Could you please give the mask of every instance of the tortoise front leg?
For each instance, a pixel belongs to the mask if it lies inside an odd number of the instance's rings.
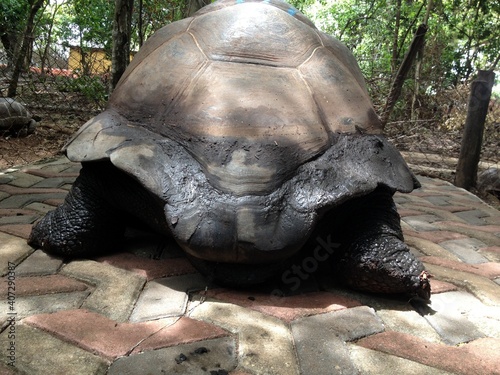
[[[103,190],[109,190],[109,186],[103,188],[104,181],[100,181],[98,168],[84,168],[75,182],[64,203],[55,210],[50,212],[35,224],[28,241],[29,245],[55,255],[64,256],[87,256],[114,249],[124,236],[125,225],[123,212],[110,203],[104,197]]]
[[[410,251],[408,247],[404,242],[400,222],[400,218],[396,210],[391,193],[380,187],[378,190],[365,197],[357,199],[346,208],[349,212],[348,217],[341,229],[345,240],[335,259],[334,266],[335,272],[343,284],[358,290],[380,293],[389,293],[393,294],[402,293],[421,297],[427,301],[430,297],[430,284],[423,265]]]

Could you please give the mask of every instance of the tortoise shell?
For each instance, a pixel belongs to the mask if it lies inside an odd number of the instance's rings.
[[[74,161],[87,162],[106,159],[141,182],[144,187],[165,202],[165,214],[173,235],[185,250],[198,257],[211,260],[234,262],[261,262],[286,256],[298,250],[307,238],[322,212],[352,197],[367,194],[382,183],[393,190],[411,191],[416,182],[400,155],[380,135],[383,129],[366,90],[364,80],[354,57],[340,42],[320,31],[297,10],[280,1],[259,1],[221,0],[202,9],[192,17],[165,26],[148,39],[125,72],[110,99],[107,109],[84,125],[66,147],[67,156]]]
[[[18,135],[25,135],[33,133],[37,124],[37,120],[31,115],[23,105],[11,98],[0,98],[0,134],[7,133]]]

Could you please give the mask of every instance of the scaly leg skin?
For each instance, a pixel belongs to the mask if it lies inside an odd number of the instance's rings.
[[[29,245],[35,248],[39,248],[53,255],[76,257],[88,256],[111,250],[118,244],[123,236],[125,228],[123,220],[123,214],[102,197],[102,188],[103,182],[97,180],[93,168],[88,169],[84,167],[74,184],[64,203],[55,210],[50,212],[45,216],[34,226],[28,241]]]
[[[420,297],[425,300],[430,300],[430,286],[427,274],[422,264],[410,251],[408,247],[403,241],[402,231],[400,225],[400,218],[397,212],[390,192],[381,188],[366,197],[357,199],[345,209],[349,210],[348,218],[343,229],[345,242],[335,258],[334,267],[335,272],[342,283],[354,289],[376,293],[407,294]]]

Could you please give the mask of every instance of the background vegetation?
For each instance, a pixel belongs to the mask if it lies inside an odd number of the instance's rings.
[[[415,168],[426,168],[421,172],[451,179],[460,146],[461,134],[466,112],[469,85],[479,70],[496,70],[500,57],[500,0],[292,0],[293,5],[307,15],[322,30],[338,38],[353,51],[364,74],[376,108],[380,114],[386,101],[391,84],[418,26],[423,23],[428,25],[425,44],[404,84],[403,91],[386,128],[389,137],[402,151],[413,152],[408,157]],[[130,49],[135,52],[153,32],[164,25],[190,15],[207,0],[3,0],[0,4],[0,96],[7,96],[17,62],[21,62],[16,98],[26,104],[30,110],[43,118],[39,131],[26,139],[0,139],[0,168],[52,155],[82,123],[105,106],[109,91],[110,71],[96,70],[91,66],[90,52],[97,47],[111,60],[112,54],[113,22],[116,3],[127,1],[132,4]],[[499,165],[500,127],[500,101],[493,97],[486,126],[482,159],[484,166]],[[79,68],[68,71],[70,45],[81,50]]]

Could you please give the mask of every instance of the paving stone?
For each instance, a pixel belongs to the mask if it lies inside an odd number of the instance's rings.
[[[16,347],[16,368],[27,374],[46,375],[81,375],[86,374],[97,375],[106,374],[108,364],[105,360],[72,345],[65,343],[50,335],[37,329],[23,325],[16,325],[16,337],[15,341]],[[5,330],[0,336],[0,346],[3,348],[8,348],[8,340],[7,333]],[[7,361],[6,356],[0,356],[2,361]]]
[[[302,332],[298,329],[293,329],[294,334],[295,344],[299,360],[301,374],[306,374],[329,375],[334,374],[351,375],[357,375],[358,371],[355,365],[350,358],[348,349],[345,341],[335,336],[326,336],[322,333],[314,339],[309,336],[310,332]]]
[[[43,201],[43,203],[53,207],[57,207],[62,204],[64,203],[64,199],[47,199]],[[70,187],[71,189],[71,186]]]
[[[27,205],[25,208],[35,211],[40,215],[41,214],[43,215],[49,212],[49,211],[53,211],[56,207],[53,205],[46,204],[46,203],[35,202]]]
[[[277,375],[290,375],[299,374],[299,367],[295,356],[292,336],[286,324],[276,318],[251,310],[239,306],[207,299],[202,303],[196,302],[190,309],[190,316],[219,326],[233,333],[238,334],[239,345],[238,350],[240,368],[256,374]]]
[[[465,238],[469,238],[462,234],[454,232],[448,231],[428,231],[420,232],[409,230],[403,232],[405,236],[409,236],[421,238],[432,242],[437,244],[444,241],[460,239]]]
[[[77,280],[66,277],[62,275],[49,275],[47,276],[16,277],[15,282],[15,288],[16,296],[27,296],[69,292],[78,291],[84,291],[90,288],[85,284]],[[7,295],[7,285],[5,283],[0,285],[0,293],[3,295]]]
[[[457,270],[453,270],[445,267],[427,263],[425,266],[427,271],[439,279],[459,286],[469,291],[487,305],[500,306],[500,290],[498,285],[494,282],[486,278],[470,273]]]
[[[438,195],[434,196],[427,196],[426,199],[434,205],[441,206],[445,206],[449,205],[449,202],[447,197],[442,195]]]
[[[30,224],[6,224],[8,225],[4,225],[0,226],[0,232],[1,232],[22,238],[26,242],[27,238],[28,239],[32,229],[32,225]]]
[[[440,230],[449,230],[464,234],[471,238],[475,238],[483,242],[489,246],[500,246],[500,238],[494,234],[500,230],[500,226],[489,225],[479,226],[467,225],[455,222],[437,222],[436,225]]]
[[[492,262],[500,263],[500,246],[491,246],[479,249],[478,248],[478,252],[485,256],[488,259]]]
[[[186,310],[188,299],[187,291],[204,290],[207,286],[207,280],[199,274],[186,275],[159,279],[147,283],[139,298],[130,318],[131,321],[137,322],[167,317],[180,316],[184,314]]]
[[[0,184],[7,184],[13,180],[16,178],[13,175],[5,173],[6,172],[0,172]]]
[[[432,224],[440,219],[434,215],[418,215],[416,216],[410,216],[402,218],[402,220],[411,226],[414,230],[419,231],[432,231],[437,230],[436,225]]]
[[[424,316],[427,319],[433,319],[436,315],[438,319],[444,320],[448,316],[452,317],[445,322],[446,329],[457,329],[459,333],[465,335],[468,327],[454,327],[456,319],[466,318],[468,321],[468,325],[474,325],[480,332],[494,338],[500,338],[500,306],[490,306],[486,305],[469,293],[462,291],[455,291],[451,292],[445,293],[433,297],[429,306],[430,314]],[[480,334],[477,338],[484,336]],[[464,340],[468,342],[473,340]]]
[[[10,271],[22,261],[30,255],[34,250],[27,244],[25,240],[5,233],[0,232],[0,268],[1,276],[6,275],[8,271]]]
[[[63,263],[62,259],[52,256],[40,250],[36,250],[28,257],[21,263],[16,267],[16,271],[17,275],[22,276],[47,275],[56,273],[62,264]]]
[[[29,296],[20,296],[16,297],[16,311],[19,318],[24,318],[36,314],[51,313],[63,310],[74,309],[79,308],[91,292],[87,290],[85,291],[81,291],[66,293],[60,293]]]
[[[46,178],[37,183],[32,186],[34,188],[59,188],[64,185],[68,183],[72,183],[74,182],[74,178],[67,178],[59,176],[58,177]]]
[[[10,175],[15,178],[13,180],[9,182],[9,185],[20,187],[24,187],[24,188],[33,186],[35,184],[41,181],[43,181],[43,178],[29,174],[24,173],[17,171],[19,172],[14,172]]]
[[[383,331],[384,326],[371,307],[361,306],[339,311],[297,319],[291,323],[292,332],[299,360],[301,373],[308,374],[358,374],[355,365],[351,362],[345,342]],[[335,368],[331,369],[334,363]]]
[[[173,347],[146,352],[121,358],[112,364],[107,374],[110,375],[131,375],[144,374],[147,368],[147,375],[183,374],[186,375],[192,375],[209,374],[213,372],[224,370],[228,372],[236,368],[237,364],[237,350],[235,340],[229,337],[225,337],[201,342],[181,345]]]
[[[462,239],[452,240],[441,242],[439,245],[453,253],[459,257],[463,261],[467,263],[472,264],[484,263],[488,261],[484,256],[478,254],[477,249],[487,247],[487,245],[480,241],[474,238],[466,238]]]
[[[53,193],[27,194],[13,195],[1,201],[0,202],[0,208],[23,208],[32,203],[37,202],[43,201],[51,199],[64,199],[68,192],[55,192]]]
[[[163,319],[141,323],[118,323],[99,314],[81,309],[33,316],[26,318],[25,323],[48,332],[65,341],[111,360],[134,352],[138,352],[204,340],[228,335],[228,333],[219,328],[209,324],[184,317],[179,319]]]
[[[437,294],[457,290],[458,288],[456,285],[436,279],[434,277],[430,279],[431,289],[431,293],[433,294]]]
[[[457,260],[461,260],[457,256],[451,253],[439,245],[425,239],[405,235],[405,242],[410,246],[415,248],[420,251],[425,255],[438,257],[446,259]]]
[[[409,308],[395,308],[377,309],[376,312],[378,316],[383,322],[386,329],[389,330],[405,333],[420,337],[430,342],[440,342],[441,338],[436,332],[420,314],[414,310]],[[433,296],[431,300],[435,297]]]
[[[447,209],[446,210],[447,206],[441,206],[439,207],[433,206],[420,205],[415,208],[422,212],[427,214],[426,216],[430,215],[430,219],[437,216],[438,220],[431,221],[433,222],[440,221],[453,221],[466,222],[457,216],[455,212],[451,212],[451,211]]]
[[[39,217],[38,215],[17,215],[15,216],[6,216],[0,217],[0,225],[13,224],[31,224],[35,222]]]
[[[412,361],[392,355],[386,354],[379,351],[367,349],[360,346],[350,344],[348,347],[351,359],[358,369],[360,374],[371,374],[375,375],[382,374],[407,374],[430,375],[453,375],[453,373],[447,371],[441,370]]]
[[[186,317],[182,317],[178,319],[175,317],[174,323],[164,327],[159,331],[148,337],[137,345],[132,352],[132,354],[138,353],[159,348],[174,346],[178,345],[221,337],[230,335],[229,333],[221,328],[211,324]],[[169,318],[169,320],[173,320],[174,318]],[[144,323],[135,323],[138,324],[146,324]]]
[[[397,209],[397,211],[400,216],[401,217],[412,216],[416,216],[421,214],[421,211],[420,211],[413,209],[409,209],[398,206]]]
[[[11,195],[5,192],[1,191],[0,191],[0,201],[10,196]]]
[[[472,233],[495,233],[500,231],[500,225],[496,224],[490,225],[471,225],[455,222],[450,222],[444,221],[438,223],[438,226],[445,228],[448,227],[453,228],[453,231],[462,230],[467,230]],[[498,220],[500,220],[500,216],[498,216]],[[468,237],[475,237],[473,235]]]
[[[75,180],[78,175],[81,168],[78,163],[78,170],[74,171],[67,165],[62,164],[57,166],[47,166],[43,168],[37,169],[24,169],[23,172],[37,176],[42,177],[46,180],[49,179],[62,178],[66,181],[71,183]]]
[[[14,366],[10,366],[6,364],[0,363],[0,374],[3,375],[29,375],[17,369]]]
[[[89,260],[75,260],[66,265],[61,272],[62,274],[79,279],[96,286],[94,291],[83,303],[82,307],[101,314],[113,320],[121,322],[127,320],[145,283],[145,279],[134,273],[120,269],[104,264]]]
[[[469,210],[471,211],[467,211],[457,212],[456,215],[464,220],[468,223],[474,225],[482,225],[487,224],[484,218],[490,216],[481,210]]]
[[[463,303],[467,303],[470,295],[464,292],[451,292],[447,293],[443,293],[433,296],[428,307],[428,313],[424,314],[424,317],[440,336],[444,343],[450,345],[456,345],[474,340],[478,338],[485,337],[485,334],[478,329],[478,327],[468,320],[463,311],[459,306]],[[461,300],[457,303],[454,303],[457,299]]]
[[[489,262],[485,263],[475,264],[469,264],[441,258],[437,257],[430,256],[426,256],[421,258],[422,261],[426,263],[430,263],[451,269],[458,270],[471,273],[491,279],[496,277],[500,277],[500,263]]]
[[[135,272],[149,280],[173,276],[188,274],[192,274],[197,272],[190,262],[185,258],[155,259],[144,258],[130,253],[119,253],[95,259],[100,262],[112,265],[116,267]]]
[[[414,361],[456,374],[468,375],[473,374],[500,374],[498,366],[498,356],[491,357],[486,353],[482,353],[473,347],[468,350],[462,349],[468,345],[465,345],[459,348],[442,344],[432,343],[414,336],[392,331],[388,331],[361,339],[357,344],[363,347]]]
[[[24,209],[12,208],[10,209],[0,209],[0,217],[11,216],[31,215],[37,214],[37,212],[29,209]]]
[[[341,295],[328,292],[316,292],[290,296],[280,297],[266,293],[247,290],[243,291],[228,289],[214,289],[208,291],[206,295],[215,299],[239,305],[266,314],[271,315],[288,322],[301,317],[340,310],[361,305],[359,301]]]

